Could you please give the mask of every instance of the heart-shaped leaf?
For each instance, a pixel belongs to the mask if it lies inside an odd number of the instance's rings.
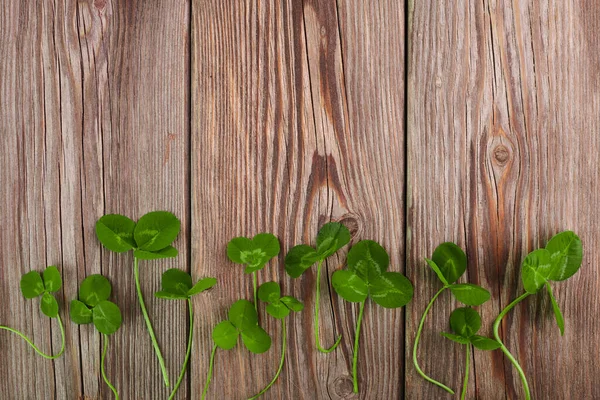
[[[550,259],[550,253],[545,249],[537,249],[528,254],[522,263],[521,274],[524,287],[527,292],[534,294],[538,292],[543,285],[547,282],[548,276],[550,274],[552,266]]]
[[[118,330],[122,323],[122,316],[118,306],[110,301],[105,300],[98,303],[92,310],[92,317],[93,323],[97,330],[102,333],[108,335],[112,334]]]
[[[136,225],[134,221],[122,215],[116,214],[109,214],[100,218],[96,224],[96,234],[99,240],[105,248],[118,253],[128,251],[136,247],[137,247],[134,238],[134,232]]]
[[[173,268],[166,271],[162,274],[161,285],[163,292],[168,292],[168,293],[181,295],[187,298],[189,290],[192,288],[192,280],[190,275],[186,272],[176,268]]]
[[[279,284],[275,282],[266,282],[259,287],[258,292],[258,297],[261,301],[269,303],[273,303],[279,301],[281,293]]]
[[[168,246],[158,251],[154,251],[136,250],[134,252],[134,257],[141,260],[149,260],[169,258],[174,258],[178,256],[178,250],[172,246]]]
[[[208,278],[204,278],[198,281],[188,292],[188,296],[192,296],[196,294],[200,293],[211,288],[215,285],[216,285],[217,281],[215,278],[209,277]]]
[[[269,350],[271,343],[271,339],[267,332],[259,326],[255,325],[246,329],[241,332],[242,340],[246,348],[251,352],[257,354],[263,353]]]
[[[442,332],[441,335],[448,339],[457,343],[465,345],[470,344],[470,340],[461,336],[455,334],[444,332]]]
[[[381,276],[372,281],[370,285],[369,284],[370,296],[374,302],[383,307],[388,308],[396,308],[401,307],[409,303],[413,296],[413,286],[409,279],[397,272],[384,272]]]
[[[48,266],[43,273],[43,278],[45,290],[48,292],[56,292],[61,289],[62,283],[62,279],[59,271],[56,266]]]
[[[310,246],[302,244],[294,247],[287,253],[285,260],[285,271],[293,278],[299,278],[304,272],[318,261],[320,260],[320,257],[316,250]]]
[[[317,252],[321,260],[325,259],[333,254],[341,248],[350,242],[351,238],[350,232],[343,224],[335,222],[331,222],[323,225],[317,235],[316,244],[317,242]]]
[[[477,311],[469,307],[456,308],[451,314],[450,319],[450,324],[453,331],[464,338],[469,338],[478,332],[481,326],[481,319]]]
[[[178,218],[172,213],[164,211],[155,211],[146,214],[140,218],[135,228],[134,233],[135,242],[137,243],[138,249],[150,252],[157,252],[172,244],[178,235],[180,231],[181,224]]]
[[[282,319],[286,317],[290,314],[291,310],[281,301],[278,298],[277,300],[268,304],[266,308],[267,313],[273,317],[277,319]]]
[[[231,306],[228,315],[229,320],[238,330],[242,332],[249,328],[250,328],[258,324],[258,316],[254,305],[250,302],[246,300],[238,300]]]
[[[381,276],[387,269],[389,265],[389,257],[385,249],[375,241],[369,240],[362,240],[352,247],[349,252],[347,259],[348,269],[354,272],[368,284],[372,281]]]
[[[299,312],[303,310],[304,308],[304,304],[295,298],[291,296],[284,296],[279,300],[286,305],[286,307],[295,312]]]
[[[226,350],[230,350],[237,344],[239,333],[235,326],[229,321],[224,321],[214,326],[212,333],[212,338],[215,344],[222,349]]]
[[[20,282],[20,288],[22,293],[25,298],[30,299],[35,298],[43,294],[45,290],[43,281],[41,275],[36,271],[32,271],[23,275]]]
[[[581,266],[583,254],[582,243],[579,237],[573,231],[564,231],[551,238],[546,247],[549,252],[552,265],[548,278],[553,281],[561,281],[567,279],[576,273]]]
[[[547,291],[550,297],[556,321],[558,326],[562,336],[563,334],[564,336],[564,319],[562,313],[554,296],[551,288],[550,284],[546,283],[546,285]]]
[[[99,274],[88,275],[82,282],[79,291],[79,299],[84,303],[91,307],[95,306],[102,301],[107,300],[110,296],[112,290],[112,286],[107,278]]]
[[[441,244],[435,249],[431,260],[436,264],[448,283],[449,284],[455,283],[463,274],[466,270],[467,263],[467,259],[465,254],[461,248],[452,242],[446,242]]]
[[[77,300],[72,300],[70,304],[70,316],[72,321],[77,324],[87,324],[92,323],[92,310],[88,308],[84,302]]]
[[[332,285],[337,294],[349,302],[362,302],[368,297],[368,286],[366,282],[355,273],[353,271],[345,270],[338,270],[333,273],[331,280]]]
[[[493,339],[477,335],[473,335],[470,339],[471,343],[478,349],[483,350],[495,350],[501,347],[500,343]]]
[[[40,307],[42,312],[47,316],[51,318],[55,318],[58,316],[59,308],[58,303],[54,296],[48,293],[44,293],[41,300]]]
[[[454,284],[449,287],[451,291],[457,300],[468,306],[478,306],[488,301],[491,297],[489,291],[477,285],[471,284]]]
[[[426,258],[425,259],[427,263],[433,270],[436,274],[439,280],[446,286],[448,285],[448,282],[440,269],[434,261]]]
[[[279,254],[280,248],[279,240],[273,235],[269,233],[262,233],[257,235],[252,239],[244,237],[237,237],[232,239],[227,246],[227,254],[230,260],[236,263],[247,265],[244,273],[251,273],[262,269],[268,261]]]

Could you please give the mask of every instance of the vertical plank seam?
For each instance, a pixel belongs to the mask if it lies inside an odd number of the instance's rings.
[[[193,0],[189,0],[189,6],[187,7],[188,15],[188,28],[187,32],[188,54],[187,67],[188,71],[187,80],[188,78],[187,87],[188,91],[187,96],[187,112],[188,122],[187,126],[188,134],[187,146],[188,156],[188,170],[187,213],[187,251],[186,259],[188,272],[192,275],[192,264],[191,260],[192,244],[191,236],[192,234],[192,191],[193,187],[192,176],[192,110],[192,54],[193,46],[192,48]],[[192,364],[195,357],[191,357],[186,368],[186,386],[187,392],[186,396],[188,400],[192,400],[191,395],[191,380]],[[190,319],[189,315],[186,315],[189,336],[189,330],[193,328],[193,323]],[[193,301],[188,306],[193,308]]]
[[[409,101],[409,80],[408,78],[410,65],[411,47],[411,42],[410,38],[412,27],[411,11],[412,13],[411,0],[404,0],[405,14],[405,24],[404,31],[405,35],[404,70],[404,119],[403,123],[404,129],[404,174],[405,178],[404,185],[404,223],[405,227],[404,232],[404,265],[403,272],[406,277],[408,269],[409,247],[409,222],[408,218],[409,210],[409,188],[409,128],[408,123]],[[404,340],[402,366],[404,377],[399,393],[399,399],[406,399],[406,384],[407,380],[406,363],[406,354],[408,335],[406,335],[407,327],[407,317],[406,306],[403,309],[403,324]]]

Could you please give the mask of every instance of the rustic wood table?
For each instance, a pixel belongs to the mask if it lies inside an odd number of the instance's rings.
[[[507,345],[522,362],[535,399],[600,399],[598,348],[600,331],[600,253],[594,248],[600,244],[600,3],[589,0],[471,1],[325,0],[1,1],[0,12],[0,323],[25,331],[42,349],[57,351],[61,336],[56,324],[40,314],[36,302],[23,300],[18,287],[21,274],[53,264],[61,269],[65,284],[58,296],[66,326],[67,352],[54,362],[40,359],[20,338],[0,330],[0,399],[112,399],[99,374],[100,336],[90,327],[71,324],[66,309],[83,277],[92,273],[104,273],[114,284],[113,300],[123,308],[124,325],[112,340],[106,370],[124,399],[156,399],[168,397],[136,298],[130,255],[117,255],[100,248],[93,226],[101,214],[117,212],[136,218],[153,209],[169,209],[182,219],[182,232],[175,245],[181,253],[175,260],[146,262],[141,266],[142,286],[172,381],[183,361],[189,324],[185,303],[154,299],[162,271],[174,266],[188,270],[195,277],[216,276],[220,284],[209,293],[195,297],[194,350],[189,371],[177,399],[199,399],[208,367],[211,327],[225,316],[228,305],[240,297],[251,298],[251,282],[226,258],[225,245],[231,237],[269,231],[281,238],[283,254],[259,274],[260,280],[279,280],[286,291],[304,300],[307,310],[289,320],[288,358],[281,377],[264,399],[449,399],[454,397],[418,377],[410,359],[419,316],[440,285],[423,260],[441,241],[457,241],[470,257],[465,280],[489,288],[493,300],[480,307],[486,335],[499,311],[521,292],[520,263],[529,250],[544,245],[555,232],[571,228],[582,237],[585,254],[582,269],[569,281],[554,285],[567,330],[561,338],[547,294],[532,296],[507,316],[501,328]],[[312,329],[315,269],[294,281],[283,272],[283,255],[292,245],[311,240],[320,225],[331,220],[344,222],[355,239],[378,239],[391,253],[391,270],[404,272],[416,286],[414,300],[405,308],[392,310],[366,305],[359,362],[360,397],[351,393],[352,342],[358,307],[339,299],[323,281],[320,338],[329,346],[340,333],[344,338],[338,350],[326,356],[315,350]],[[263,316],[266,328],[274,337],[272,351],[254,357],[241,348],[218,352],[209,399],[242,399],[258,391],[271,379],[279,363],[280,323]],[[447,293],[436,304],[425,326],[419,357],[426,372],[458,389],[464,372],[464,348],[440,337],[456,304]],[[474,352],[468,399],[522,399],[519,376],[501,352]],[[344,264],[346,249],[326,263],[327,277]]]

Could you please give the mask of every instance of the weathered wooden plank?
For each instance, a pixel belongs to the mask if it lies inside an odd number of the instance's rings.
[[[2,375],[8,384],[0,386],[4,398],[14,398],[14,388],[19,388],[19,398],[107,398],[113,395],[99,378],[100,337],[91,326],[77,327],[68,320],[67,302],[76,296],[78,283],[88,274],[103,272],[114,284],[113,299],[124,309],[124,326],[113,338],[107,360],[107,373],[124,398],[166,397],[169,391],[163,387],[160,372],[138,307],[132,275],[132,257],[102,251],[93,231],[96,219],[104,213],[119,212],[136,218],[153,209],[169,209],[182,218],[184,232],[176,244],[181,254],[176,261],[143,263],[141,275],[148,306],[173,382],[184,358],[187,329],[185,305],[153,300],[152,293],[159,288],[160,271],[172,266],[189,269],[187,252],[189,149],[188,82],[189,3],[161,4],[92,1],[86,2],[3,6],[0,51],[2,118],[0,124],[3,143],[1,162],[3,194],[2,221],[2,299],[13,307],[3,309],[2,322],[29,332],[42,347],[57,349],[61,339],[58,328],[39,315],[36,302],[25,303],[19,294],[18,283],[21,273],[50,264],[61,265],[65,282],[60,298],[68,335],[66,356],[53,363],[39,360],[19,339],[2,334],[2,340],[17,356],[0,358]],[[184,383],[180,396],[186,397],[188,383]]]
[[[545,244],[553,233],[572,228],[581,235],[586,253],[582,270],[569,281],[555,286],[568,328],[561,338],[553,318],[549,300],[544,294],[528,300],[508,316],[502,327],[508,348],[519,358],[529,379],[533,397],[548,399],[595,398],[600,395],[594,378],[599,369],[587,347],[600,326],[596,314],[600,282],[592,267],[600,261],[593,248],[600,238],[597,207],[599,194],[593,183],[597,184],[600,141],[595,133],[599,127],[599,74],[597,58],[598,42],[595,35],[599,6],[572,1],[516,2],[509,4],[488,0],[476,3],[413,2],[410,8],[408,99],[408,262],[410,278],[422,284],[407,314],[408,357],[419,317],[436,288],[425,283],[436,281],[422,261],[441,241],[454,240],[466,247],[469,258],[468,280],[491,289],[493,300],[480,308],[487,335],[498,312],[523,290],[520,281],[520,262],[530,249]],[[427,323],[419,357],[428,373],[458,389],[464,370],[462,349],[441,339],[436,332],[447,328],[447,317],[455,305],[442,297]],[[470,385],[470,396],[489,399],[522,398],[521,385],[515,370],[500,352],[477,352],[474,358],[476,374]],[[426,386],[411,367],[406,376],[407,398],[451,398],[433,385]]]
[[[321,338],[328,347],[341,331],[345,338],[339,350],[326,356],[317,352],[314,346],[312,311],[314,299],[314,270],[299,280],[290,280],[283,271],[283,255],[293,245],[313,238],[319,226],[330,219],[343,221],[351,227],[355,237],[381,240],[390,250],[394,270],[403,267],[403,84],[403,42],[402,7],[390,4],[371,11],[353,3],[342,4],[339,13],[335,2],[313,2],[287,1],[276,3],[194,1],[192,7],[192,102],[203,106],[193,107],[192,128],[192,263],[196,275],[215,275],[221,283],[211,296],[203,296],[198,301],[206,318],[197,321],[199,350],[193,362],[193,375],[206,374],[211,343],[210,334],[213,325],[223,317],[229,304],[240,297],[251,298],[251,280],[225,258],[225,245],[232,237],[270,231],[281,237],[283,254],[258,275],[261,281],[274,279],[305,302],[307,309],[290,323],[288,361],[280,380],[264,398],[352,398],[350,371],[351,353],[356,309],[330,295],[327,285],[322,285]],[[366,312],[361,354],[361,382],[365,399],[374,394],[396,397],[402,382],[402,311],[383,311],[369,306]],[[272,350],[263,356],[250,356],[245,350],[217,351],[215,374],[208,398],[234,398],[248,395],[260,389],[274,374],[279,356],[279,326],[268,318],[264,318],[269,332],[276,335]],[[327,264],[327,277],[345,261],[344,252]],[[192,397],[198,397],[203,388],[204,378],[192,383]],[[373,374],[368,362],[387,361]],[[377,35],[388,36],[390,43],[380,44]],[[393,93],[380,104],[379,95]],[[371,76],[370,82],[362,79],[363,73]],[[359,22],[370,22],[366,29]]]

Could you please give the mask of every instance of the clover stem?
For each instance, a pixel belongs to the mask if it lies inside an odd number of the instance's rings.
[[[166,387],[169,387],[170,385],[166,368],[164,359],[163,357],[156,339],[153,327],[148,315],[142,293],[141,288],[139,276],[139,263],[137,257],[134,257],[134,274],[136,289],[138,297],[143,316],[147,327],[147,330],[150,336],[156,355],[158,359]]]
[[[25,335],[19,331],[15,329],[5,326],[0,325],[0,329],[6,330],[16,334],[28,343],[34,350],[38,354],[44,358],[51,360],[56,359],[64,353],[66,340],[65,331],[60,315],[57,315],[57,318],[59,325],[61,331],[62,341],[61,349],[59,353],[55,355],[50,355],[46,354],[42,351]]]
[[[366,301],[366,299],[361,302],[360,305],[355,334],[355,337],[353,353],[353,389],[355,393],[358,393],[358,379],[357,368],[359,348],[359,339],[362,319]]]
[[[193,305],[190,297],[186,300],[188,302],[190,326],[186,353],[179,377],[171,393],[169,400],[173,399],[178,390],[179,387],[185,375],[191,352],[193,340]]]
[[[465,373],[462,392],[461,396],[461,400],[465,399],[468,388],[469,369],[470,367],[470,344],[466,346],[466,356]]]
[[[342,339],[342,335],[339,336],[333,346],[327,349],[323,348],[320,343],[319,334],[319,313],[320,291],[320,277],[323,260],[319,260],[318,264],[316,280],[316,296],[314,312],[314,325],[315,339],[316,345],[319,351],[323,353],[329,353],[336,349]]]
[[[255,270],[252,274],[253,280],[253,286],[254,302],[255,310],[258,311],[257,306],[258,305],[257,290],[258,283],[257,282],[257,273]]]
[[[276,382],[279,377],[283,367],[284,363],[286,347],[286,326],[285,319],[282,319],[282,346],[280,363],[276,374],[269,384],[256,395],[247,400],[255,400],[267,391],[269,390],[272,385]]]
[[[105,383],[107,384],[114,394],[116,400],[119,400],[119,396],[117,391],[116,389],[111,383],[108,379],[105,372],[105,359],[108,347],[109,337],[108,335],[104,334],[103,333],[104,341],[104,346],[101,358],[101,374]]]
[[[517,370],[521,379],[526,400],[530,400],[531,398],[530,392],[529,388],[528,383],[523,370],[518,362],[505,346],[500,338],[499,333],[499,326],[503,317],[517,304],[523,300],[531,294],[527,292],[517,298],[506,307],[498,316],[495,321],[493,325],[493,330],[495,338],[500,344],[500,347],[503,352]]]
[[[209,368],[207,376],[207,380],[203,391],[201,399],[203,400],[207,397],[206,396],[208,390],[212,375],[215,355],[217,349],[217,345],[214,345],[212,351],[209,364]]]
[[[430,301],[425,310],[423,314],[415,337],[415,341],[413,349],[413,363],[416,369],[420,376],[429,382],[438,386],[442,388],[452,394],[456,393],[451,389],[445,385],[431,378],[424,373],[420,367],[417,360],[417,351],[420,338],[424,325],[426,317],[436,299],[449,286],[445,286],[439,290]]]

